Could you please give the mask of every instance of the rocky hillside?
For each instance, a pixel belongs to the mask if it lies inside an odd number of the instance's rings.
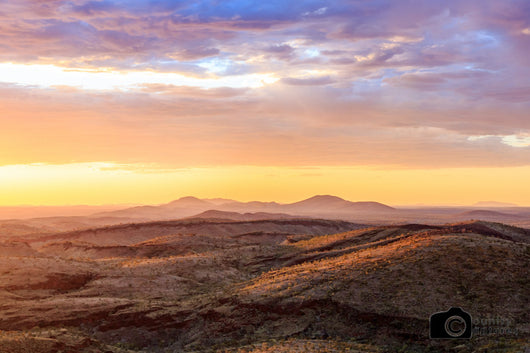
[[[111,227],[8,242],[0,246],[0,331],[0,347],[9,352],[54,352],[59,350],[81,352],[294,352],[448,352],[522,351],[529,342],[529,306],[530,231],[497,223],[473,222],[436,226],[416,224],[357,229],[350,224],[316,220],[276,220],[249,222],[210,222],[202,220],[184,223],[162,222]],[[496,317],[504,319],[512,333],[504,336],[476,336],[470,340],[429,340],[428,316],[454,306],[461,307],[477,319]],[[174,233],[180,226],[189,232]]]

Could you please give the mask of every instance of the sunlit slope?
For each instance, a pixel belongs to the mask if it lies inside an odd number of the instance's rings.
[[[313,316],[309,315],[306,321],[299,322],[293,330],[299,332],[312,329],[318,323],[319,330],[330,335],[346,335],[355,333],[354,326],[347,326],[348,318],[359,324],[357,329],[365,335],[373,334],[394,322],[396,330],[419,336],[425,335],[425,322],[432,313],[446,310],[453,306],[460,306],[475,316],[501,315],[527,329],[530,286],[527,279],[530,260],[530,231],[497,224],[478,222],[440,227],[416,225],[400,227],[388,227],[313,238],[294,244],[300,251],[294,255],[284,256],[286,266],[266,273],[246,284],[241,290],[238,297],[243,303],[258,303],[277,308],[312,308]],[[369,319],[377,322],[378,327],[368,325]],[[342,318],[336,315],[338,311],[342,312]],[[343,326],[337,324],[337,320],[343,321]]]
[[[209,222],[202,220],[185,223],[208,228],[198,228],[206,234],[165,234],[169,222],[156,222],[57,234],[53,237],[4,242],[0,254],[0,330],[33,330],[34,338],[20,342],[78,349],[69,340],[86,340],[87,347],[120,353],[125,341],[132,352],[199,351],[216,348],[219,352],[320,351],[340,352],[348,348],[360,351],[398,351],[404,344],[417,346],[420,352],[428,349],[428,318],[433,313],[458,305],[475,317],[500,316],[510,320],[524,336],[507,338],[507,344],[518,349],[528,335],[528,269],[530,265],[530,231],[497,223],[473,222],[439,226],[417,224],[379,227],[333,232],[333,228],[345,226],[341,222],[313,220],[278,220],[262,222]],[[489,345],[488,341],[476,337],[463,352],[471,352],[473,347]],[[446,352],[452,347],[450,342],[432,351]],[[258,226],[271,224],[274,228],[260,230]],[[106,239],[106,244],[94,244],[98,239]],[[253,225],[255,232],[249,234],[247,227]],[[97,235],[92,238],[83,238],[87,234]],[[121,244],[110,244],[112,238]]]

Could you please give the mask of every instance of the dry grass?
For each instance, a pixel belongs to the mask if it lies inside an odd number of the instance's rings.
[[[529,289],[520,279],[525,278],[530,262],[528,256],[529,246],[495,238],[486,239],[479,235],[469,234],[439,235],[431,236],[427,233],[419,233],[385,245],[365,248],[334,257],[325,257],[326,253],[320,259],[268,272],[255,279],[241,291],[241,295],[256,299],[264,297],[290,301],[330,299],[345,303],[357,309],[382,314],[426,318],[432,313],[459,304],[480,313],[492,313],[496,311],[522,319],[526,317],[523,310]],[[497,303],[493,309],[490,303]]]
[[[473,223],[444,227],[415,226],[383,227],[318,236],[299,234],[292,242],[271,243],[268,235],[260,241],[259,235],[252,240],[223,235],[148,234],[142,226],[135,227],[140,242],[105,246],[90,244],[77,239],[57,243],[57,237],[50,237],[49,241],[32,243],[31,252],[22,244],[3,244],[24,251],[15,257],[0,253],[0,329],[21,331],[3,333],[0,339],[0,352],[98,351],[102,347],[111,352],[135,351],[152,352],[188,351],[229,345],[235,347],[218,352],[286,352],[399,351],[403,345],[415,340],[421,347],[429,314],[455,306],[461,306],[474,315],[501,315],[514,321],[524,333],[528,333],[528,269],[530,265],[530,247],[528,243],[510,241],[508,237],[526,240],[526,231],[497,224]],[[373,345],[362,345],[347,340],[352,337],[363,337]],[[117,227],[102,232],[106,237],[123,228]],[[121,232],[117,238],[107,240],[110,244],[127,236]],[[284,230],[299,226],[291,220]],[[274,232],[282,221],[274,221]],[[58,331],[61,326],[67,327],[65,332]],[[320,340],[329,336],[342,338]],[[328,227],[331,223],[314,223]],[[203,223],[189,223],[195,227]]]

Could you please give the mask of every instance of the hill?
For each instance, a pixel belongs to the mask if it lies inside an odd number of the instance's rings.
[[[209,210],[188,218],[195,219],[217,219],[221,220],[244,221],[266,220],[277,219],[300,219],[303,217],[295,216],[283,213],[270,213],[264,212],[248,213],[243,213],[224,211],[213,210]]]
[[[23,219],[0,220],[0,238],[4,238],[16,236],[23,236],[43,234],[51,234],[59,232],[63,232],[91,228],[127,223],[130,223],[138,219],[119,217],[97,217],[75,216],[66,216],[64,217],[50,217]]]
[[[282,205],[278,203],[274,202],[267,202],[255,201],[247,202],[231,201],[217,206],[216,209],[223,211],[242,212],[281,212]]]
[[[528,269],[530,265],[530,230],[497,223],[477,221],[442,225],[408,224],[357,229],[346,222],[315,220],[214,221],[188,220],[124,225],[7,242],[0,247],[0,325],[0,345],[14,352],[35,351],[181,352],[341,352],[345,351],[372,352],[447,352],[524,351],[530,333]],[[475,318],[503,318],[514,334],[498,337],[476,335],[470,340],[428,340],[428,320],[432,313],[446,310],[453,306],[460,306]]]
[[[60,241],[74,241],[92,244],[100,246],[105,245],[129,245],[166,235],[179,234],[187,234],[232,237],[240,237],[248,235],[278,235],[282,242],[286,235],[306,234],[311,235],[321,235],[361,228],[362,225],[341,221],[306,219],[269,219],[248,221],[210,220],[209,219],[195,219],[124,224],[105,227],[60,233],[17,238],[32,244],[37,245]]]
[[[464,212],[456,215],[458,217],[470,218],[486,220],[486,219],[490,219],[495,218],[493,219],[514,218],[521,218],[521,216],[517,214],[513,214],[505,213],[497,211],[487,210],[483,209],[485,210],[473,210]]]
[[[494,222],[499,222],[516,225],[520,225],[524,226],[530,224],[530,218],[528,212],[513,211],[501,212],[496,210],[480,209],[475,209],[455,214],[451,216],[452,219],[461,221],[472,220],[480,220]]]

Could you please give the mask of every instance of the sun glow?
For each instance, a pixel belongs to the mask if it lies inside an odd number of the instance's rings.
[[[119,71],[107,69],[86,69],[68,68],[51,65],[30,65],[10,63],[0,63],[0,82],[10,83],[27,86],[36,86],[45,88],[65,86],[90,90],[112,90],[116,89],[129,90],[141,88],[146,85],[158,84],[207,88],[229,87],[234,88],[256,88],[273,83],[279,80],[272,74],[253,74],[233,76],[216,76],[205,78],[192,77],[177,73],[166,73],[150,71]]]
[[[503,1],[501,5],[481,11],[465,8],[457,10],[428,1],[420,8],[412,2],[375,1],[362,5],[349,1],[220,2],[218,7],[202,1],[6,1],[0,6],[0,205],[33,204],[157,204],[188,195],[264,201],[293,202],[318,194],[332,194],[351,200],[371,200],[389,204],[471,204],[484,199],[530,206],[530,124],[528,23],[519,20],[529,12],[521,1]]]
[[[493,138],[499,138],[502,143],[512,147],[521,148],[530,147],[530,134],[522,134],[520,135],[486,135],[472,136],[468,137],[468,141],[479,141],[484,139]]]
[[[374,200],[392,205],[421,203],[440,204],[471,204],[487,196],[521,205],[530,205],[530,191],[519,188],[530,178],[530,167],[488,168],[419,169],[415,170],[374,168],[365,166],[353,167],[320,166],[304,167],[230,166],[173,169],[155,165],[131,164],[121,164],[109,162],[90,163],[5,165],[0,167],[0,206],[28,204],[50,205],[139,203],[146,204],[155,204],[168,202],[179,197],[191,195],[202,198],[221,197],[247,201],[258,200],[265,201],[294,202],[318,194],[332,194],[354,201]]]

